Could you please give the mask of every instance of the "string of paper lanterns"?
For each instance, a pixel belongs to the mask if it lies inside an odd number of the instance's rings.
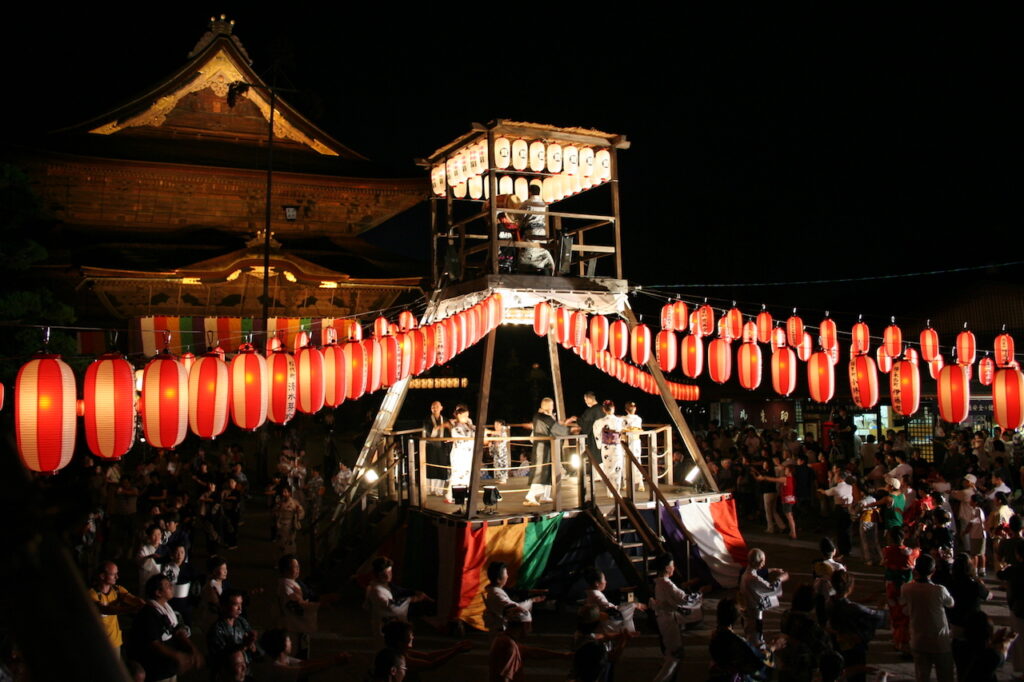
[[[567,145],[547,140],[499,137],[494,140],[494,168],[499,174],[497,181],[499,195],[517,194],[523,202],[529,197],[529,184],[539,184],[544,202],[551,203],[607,182],[611,179],[611,156],[609,150],[585,146]],[[482,139],[464,147],[445,160],[434,165],[430,171],[431,186],[434,196],[446,197],[449,187],[454,198],[478,200],[489,198],[490,190],[489,182],[484,182],[484,174],[491,168],[486,139]],[[526,173],[544,175],[531,181],[521,174]]]
[[[224,350],[216,346],[197,358],[191,352],[176,357],[166,347],[137,374],[128,361],[118,353],[103,354],[86,369],[79,402],[74,374],[58,355],[41,352],[20,369],[15,387],[15,420],[19,455],[27,469],[50,474],[68,465],[76,443],[76,417],[83,417],[86,444],[94,455],[113,460],[126,454],[135,442],[137,413],[146,442],[159,449],[173,449],[183,441],[189,430],[205,440],[224,434],[229,420],[243,430],[255,430],[268,421],[286,425],[298,412],[314,414],[325,406],[334,407],[445,362],[478,341],[503,320],[503,307],[500,294],[492,294],[472,307],[419,329],[411,310],[399,314],[397,325],[380,316],[373,322],[374,336],[363,340],[360,326],[344,319],[324,333],[325,347],[316,347],[305,330],[295,334],[294,355],[282,343],[283,330],[268,340],[267,358],[257,352],[251,343],[243,343],[229,363]],[[348,341],[338,344],[339,331]],[[0,385],[0,409],[4,393]]]

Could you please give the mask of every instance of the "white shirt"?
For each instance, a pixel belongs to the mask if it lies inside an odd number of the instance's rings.
[[[900,598],[900,603],[906,607],[910,620],[911,649],[916,652],[931,653],[941,653],[950,652],[952,637],[944,609],[954,607],[954,599],[943,585],[913,581],[902,586]]]
[[[835,497],[837,504],[844,505],[850,505],[853,500],[852,486],[844,481],[841,481],[834,486],[824,491],[824,494],[830,496]]]
[[[913,470],[911,466],[905,462],[899,464],[887,473],[888,478],[893,478],[903,483],[904,479],[903,476],[912,476]]]
[[[511,606],[516,606],[530,612],[534,602],[530,599],[520,602],[513,601],[508,595],[503,588],[492,585],[488,585],[485,589],[484,604],[485,604],[484,621],[489,631],[500,632],[504,630],[506,625],[506,609]]]
[[[1013,492],[1010,489],[1005,483],[1000,483],[999,485],[987,493],[986,498],[990,500],[995,499],[996,495],[1001,492],[1008,496]]]

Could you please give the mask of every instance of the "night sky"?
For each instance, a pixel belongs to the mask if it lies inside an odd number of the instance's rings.
[[[169,4],[157,20],[126,12],[105,18],[85,9],[11,22],[6,29],[7,99],[4,132],[17,135],[74,124],[101,113],[177,69],[205,29],[211,10],[228,14],[261,75],[277,63],[284,84],[300,91],[285,97],[335,138],[400,173],[417,174],[412,162],[467,130],[470,122],[501,118],[590,127],[627,135],[634,146],[620,155],[626,276],[642,285],[774,282],[881,276],[1024,260],[1019,251],[1020,53],[1009,22],[997,17],[949,17],[939,26],[913,16],[863,17],[860,21],[742,15],[710,24],[690,15],[554,16],[544,6],[532,20],[526,6],[512,6],[500,20],[419,12],[411,16],[393,5],[325,13],[288,5],[273,16],[231,4],[195,9]],[[740,300],[751,313],[766,301],[779,317],[795,304],[812,319],[829,307],[845,329],[859,311],[878,323],[894,313],[916,320],[934,315],[958,296],[988,282],[1021,282],[1019,266],[936,277],[817,285],[693,289],[688,295]],[[427,212],[421,207],[366,236],[373,242],[395,244],[394,236],[406,236],[405,256],[425,255]]]

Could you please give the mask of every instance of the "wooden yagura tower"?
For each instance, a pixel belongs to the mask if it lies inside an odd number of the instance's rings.
[[[623,317],[631,330],[638,323],[628,301],[629,285],[622,277],[621,242],[617,153],[630,145],[624,136],[592,130],[498,120],[487,124],[474,124],[471,131],[418,162],[431,174],[431,238],[435,289],[422,321],[426,325],[472,306],[495,292],[501,295],[507,323],[523,322],[538,302],[545,301],[588,313]],[[479,393],[473,418],[477,425],[469,500],[465,512],[470,519],[477,515],[484,440],[483,425],[487,424],[497,326],[485,336]],[[371,465],[384,438],[390,434],[407,393],[409,378],[390,386],[357,461],[357,477]],[[653,354],[645,367],[655,380],[666,411],[710,490],[718,489]],[[557,343],[552,332],[547,338],[557,413],[567,415],[562,392]],[[542,273],[523,265],[518,256],[527,249],[545,249],[551,256],[552,270]],[[524,223],[542,221],[547,229],[543,239],[522,232]],[[508,225],[518,222],[518,233]]]

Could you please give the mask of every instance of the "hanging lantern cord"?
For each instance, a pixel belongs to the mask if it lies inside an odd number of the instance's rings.
[[[49,347],[51,332],[51,328],[47,326],[43,330],[43,344],[44,352],[49,352]]]
[[[208,350],[212,350],[215,346],[214,342],[213,331],[207,331],[207,342]]]
[[[172,335],[170,329],[165,329],[161,331],[163,331],[164,337],[164,350],[169,352],[169,348]]]

